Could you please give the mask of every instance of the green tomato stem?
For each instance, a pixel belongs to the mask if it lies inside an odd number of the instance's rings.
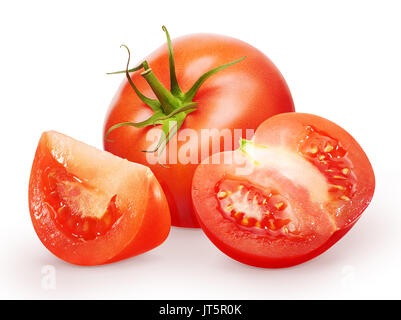
[[[177,98],[169,91],[165,88],[161,82],[157,79],[153,72],[151,68],[150,68],[141,73],[141,74],[146,80],[158,99],[164,112],[167,114],[171,113],[175,109],[180,107],[181,101]]]

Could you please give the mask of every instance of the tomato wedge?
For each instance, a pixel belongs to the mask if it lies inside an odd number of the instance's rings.
[[[195,172],[192,185],[192,201],[201,227],[213,243],[223,252],[234,259],[253,266],[274,268],[291,266],[307,261],[325,251],[343,236],[353,226],[370,202],[374,192],[375,182],[373,170],[367,156],[352,136],[339,126],[323,118],[309,114],[293,113],[285,113],[271,117],[259,126],[251,142],[243,140],[240,149],[232,152],[217,153],[200,164]]]
[[[38,145],[32,168],[29,186],[29,203],[32,222],[38,236],[44,245],[56,256],[68,262],[79,265],[99,265],[124,259],[147,251],[161,244],[167,238],[170,228],[170,218],[168,206],[164,193],[150,169],[145,166],[127,161],[56,132],[52,131],[43,133]]]

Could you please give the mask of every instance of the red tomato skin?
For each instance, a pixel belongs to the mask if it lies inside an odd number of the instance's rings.
[[[46,192],[43,185],[42,177],[46,169],[54,163],[49,146],[49,133],[45,131],[39,142],[33,163],[29,182],[28,199],[31,219],[34,229],[43,245],[57,257],[69,263],[84,266],[91,266],[111,263],[141,254],[158,246],[167,238],[170,230],[171,223],[167,201],[161,188],[154,176],[149,174],[149,170],[142,165],[137,175],[147,175],[143,180],[149,182],[142,187],[147,188],[148,200],[138,211],[136,220],[131,217],[132,212],[122,209],[122,215],[120,221],[108,232],[99,238],[88,241],[77,240],[63,233],[55,222],[53,217],[52,208],[46,202]]]
[[[212,34],[197,34],[178,38],[173,41],[177,78],[180,86],[185,93],[200,76],[208,70],[246,55],[244,60],[214,75],[203,84],[194,99],[198,104],[198,109],[187,117],[182,127],[194,129],[198,132],[202,129],[256,129],[261,122],[278,113],[294,111],[293,101],[286,83],[279,71],[263,53],[246,43],[230,37]],[[152,142],[146,141],[146,134],[150,129],[140,129],[125,126],[115,130],[108,136],[112,142],[104,140],[105,150],[134,162],[140,163],[150,167],[162,186],[169,204],[173,226],[199,228],[191,203],[191,182],[197,164],[170,164],[168,169],[156,164],[151,166],[146,159],[146,154],[140,150],[149,150]],[[105,122],[104,132],[117,123],[129,121],[138,122],[144,120],[152,114],[150,109],[140,101],[125,79],[111,103]],[[169,89],[170,86],[167,48],[165,44],[148,57],[147,61],[158,79]],[[138,89],[147,96],[154,97],[153,93],[138,71],[130,75]],[[198,146],[199,164],[202,145],[203,141]],[[177,141],[178,148],[188,141]],[[232,150],[238,147],[238,141],[234,141]],[[224,149],[221,145],[220,152]]]
[[[162,196],[162,202],[160,198],[163,193],[159,184],[155,178],[150,182],[149,190],[150,190],[146,210],[149,214],[145,214],[141,227],[134,240],[130,242],[125,249],[106,263],[111,263],[132,257],[132,256],[141,254],[155,248],[164,242],[164,241],[169,235],[171,222],[169,213],[168,215],[164,214],[169,212],[168,204],[164,196]]]
[[[291,254],[289,254],[290,247],[283,242],[281,255],[279,249],[260,246],[261,241],[251,240],[257,238],[243,232],[243,239],[236,242],[248,241],[240,248],[234,244],[240,236],[237,226],[230,222],[217,211],[217,204],[211,195],[217,182],[227,174],[233,176],[232,165],[201,164],[196,171],[193,179],[192,192],[193,206],[202,229],[215,246],[231,258],[248,265],[265,268],[279,268],[290,267],[311,260],[326,251],[347,233],[353,227],[369,204],[373,196],[375,185],[375,179],[372,167],[363,150],[352,136],[339,126],[328,120],[314,115],[298,113],[283,113],[270,118],[261,124],[256,131],[254,138],[255,143],[270,146],[286,145],[291,148],[296,148],[296,139],[304,126],[314,126],[340,141],[342,145],[346,148],[354,166],[352,170],[357,178],[355,195],[350,206],[344,206],[343,214],[336,218],[338,229],[315,243],[309,251],[299,245],[300,254],[296,254],[297,243],[291,249]],[[213,155],[223,158],[223,153]],[[236,235],[230,240],[231,234]],[[272,248],[275,254],[270,254]],[[222,163],[223,159],[215,162]]]
[[[305,255],[301,255],[297,257],[284,257],[280,259],[262,257],[255,255],[245,254],[242,251],[233,249],[232,247],[228,247],[225,243],[219,240],[215,235],[210,232],[205,224],[204,225],[200,219],[198,221],[202,229],[213,244],[220,250],[228,256],[233,259],[244,264],[261,268],[272,268],[270,269],[286,268],[298,265],[308,261],[318,256],[326,251],[336,243],[340,239],[352,228],[354,224],[350,225],[343,229],[335,232],[327,241],[325,244]]]

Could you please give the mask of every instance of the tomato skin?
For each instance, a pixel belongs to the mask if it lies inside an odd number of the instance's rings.
[[[322,205],[323,211],[318,210],[313,223],[312,232],[301,233],[301,237],[283,237],[277,238],[245,230],[222,215],[218,208],[215,186],[219,180],[235,176],[239,179],[250,181],[260,181],[261,177],[276,182],[276,187],[280,190],[280,181],[273,178],[268,163],[255,165],[255,171],[244,176],[237,175],[235,170],[242,167],[250,161],[240,150],[230,152],[234,160],[234,164],[227,164],[223,163],[224,153],[214,154],[208,163],[202,163],[195,172],[192,187],[192,196],[194,208],[201,227],[210,240],[224,253],[236,260],[252,266],[268,268],[277,268],[288,267],[302,263],[311,259],[326,251],[347,233],[355,224],[372,199],[375,186],[375,180],[373,170],[368,159],[362,149],[352,136],[343,129],[326,119],[313,115],[297,113],[284,113],[270,118],[259,126],[253,139],[255,145],[267,146],[267,150],[277,148],[284,148],[286,152],[290,150],[299,155],[299,140],[304,141],[302,136],[304,128],[311,126],[337,140],[347,151],[346,155],[352,165],[351,170],[355,177],[353,194],[351,199],[340,203],[330,198]],[[281,192],[290,197],[295,197],[303,192],[303,188],[291,190],[297,183],[281,183]],[[301,203],[300,215],[307,217],[314,214],[314,210],[307,201],[301,202],[305,198],[301,195],[297,201]],[[292,171],[282,172],[284,177]],[[324,177],[330,185],[328,176]],[[301,178],[303,173],[299,169]],[[286,180],[281,176],[282,181]]]
[[[202,229],[213,244],[228,256],[233,259],[245,264],[250,265],[255,267],[277,269],[291,267],[308,261],[318,256],[326,251],[340,239],[351,229],[354,224],[349,226],[342,230],[336,232],[329,238],[325,244],[306,255],[302,255],[295,257],[284,257],[279,259],[262,257],[257,255],[246,255],[241,251],[227,245],[207,229],[209,228],[199,220]]]
[[[246,56],[244,60],[214,75],[203,84],[193,100],[198,103],[198,109],[188,115],[181,129],[194,129],[199,135],[200,129],[244,129],[243,135],[245,139],[245,129],[255,129],[264,120],[278,113],[295,111],[291,95],[285,81],[279,71],[263,53],[248,44],[233,38],[211,34],[196,34],[179,38],[173,41],[177,79],[182,90],[186,92],[203,73],[213,68],[241,57]],[[146,134],[153,129],[145,128],[122,127],[111,132],[109,136],[110,141],[104,140],[104,149],[128,160],[150,166],[163,188],[169,203],[173,225],[183,227],[199,227],[191,202],[191,182],[197,164],[169,164],[169,169],[156,164],[149,164],[142,150],[149,150],[153,142],[146,141]],[[128,121],[137,122],[145,120],[152,114],[150,108],[143,104],[125,80],[111,103],[105,122],[104,133],[115,124]],[[170,87],[167,46],[162,46],[147,58],[150,67],[163,85]],[[154,97],[153,93],[138,71],[130,75],[137,88],[147,96]],[[200,164],[200,155],[203,141],[197,146]],[[188,141],[178,141],[176,146],[180,147]],[[233,141],[233,148],[238,148],[238,141]],[[222,145],[219,151],[223,151]]]
[[[29,184],[29,207],[33,226],[39,238],[48,250],[61,259],[72,264],[89,266],[110,263],[137,255],[152,249],[159,245],[167,238],[170,228],[170,219],[168,205],[162,190],[156,179],[149,169],[142,165],[130,163],[105,152],[86,145],[56,132],[45,132],[40,139],[33,162]],[[48,169],[54,168],[55,160],[54,154],[61,150],[65,161],[63,165],[67,170],[77,170],[83,174],[78,176],[83,180],[91,182],[91,178],[96,178],[96,188],[101,190],[107,183],[112,184],[111,179],[116,178],[121,180],[124,187],[115,189],[117,197],[118,209],[121,215],[108,232],[92,240],[87,241],[75,238],[62,231],[59,225],[55,220],[55,213],[53,208],[48,202],[49,191],[44,184],[43,176],[46,175]],[[93,153],[95,158],[86,160],[81,157]],[[138,189],[142,191],[142,196],[136,195]],[[116,172],[120,168],[124,174]],[[124,181],[128,176],[131,181]],[[78,150],[83,150],[81,154]]]

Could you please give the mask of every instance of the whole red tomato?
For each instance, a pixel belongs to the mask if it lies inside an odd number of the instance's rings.
[[[212,34],[197,34],[181,37],[171,43],[167,30],[163,28],[167,36],[167,45],[162,46],[154,52],[130,75],[126,72],[128,81],[124,81],[112,102],[104,126],[104,146],[105,150],[134,162],[149,165],[162,186],[168,200],[173,225],[184,227],[199,227],[191,202],[191,183],[194,171],[201,161],[215,151],[231,150],[238,147],[239,138],[245,138],[245,129],[255,130],[264,120],[278,113],[295,111],[291,95],[285,81],[279,71],[263,53],[246,43],[230,37]],[[167,151],[167,160],[162,166],[159,162],[149,164],[149,151],[155,150],[155,140],[149,141],[149,136],[157,135],[163,143],[162,129],[168,140],[166,151],[172,143],[176,144],[178,153],[184,145],[186,150],[191,150],[197,161],[176,161],[177,155],[171,157],[171,151]],[[229,146],[220,145],[216,150],[212,149],[212,141],[222,141],[221,133],[223,129],[234,136],[234,129],[243,129],[242,134],[234,139]],[[213,129],[208,139],[190,139],[189,135],[179,136],[184,129],[192,129],[199,138],[203,129]],[[177,125],[169,130],[170,121],[175,121]],[[201,151],[208,150],[208,154]]]

